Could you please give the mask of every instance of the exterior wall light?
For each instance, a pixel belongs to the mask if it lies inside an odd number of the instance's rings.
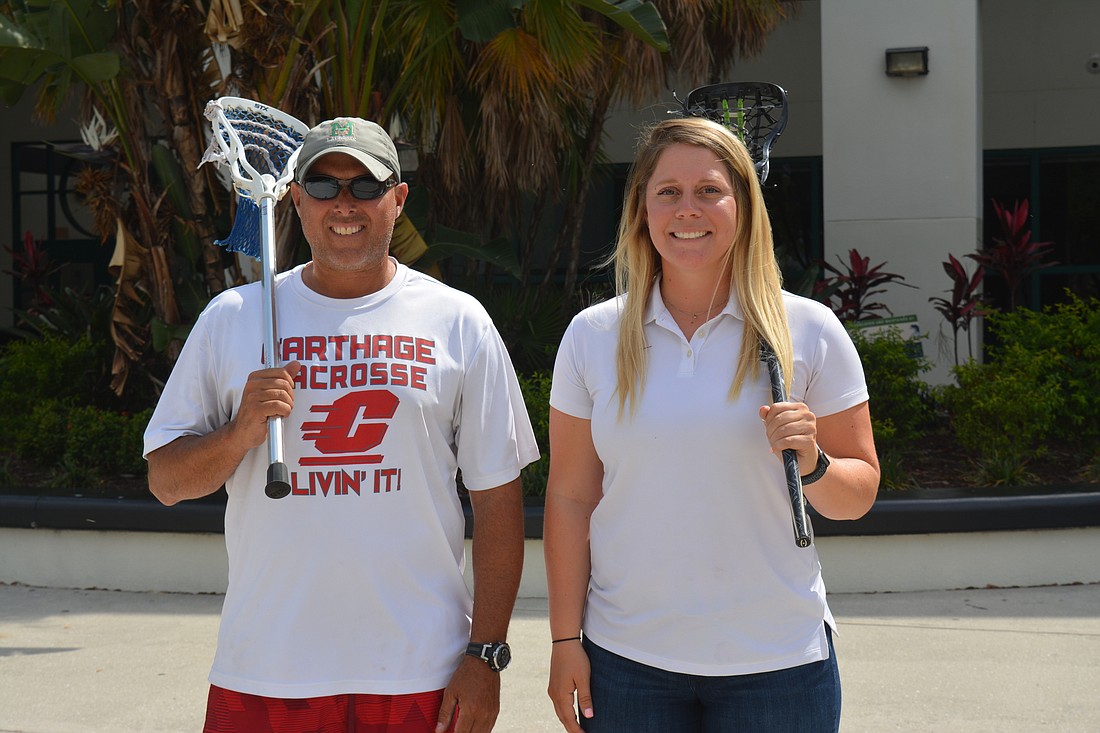
[[[886,66],[886,75],[894,77],[909,77],[927,75],[929,71],[928,62],[928,47],[887,48],[885,52]]]

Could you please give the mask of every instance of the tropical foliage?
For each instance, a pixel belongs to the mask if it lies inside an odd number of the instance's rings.
[[[904,282],[904,277],[899,274],[884,271],[885,262],[872,266],[870,257],[862,255],[854,248],[849,251],[848,263],[841,262],[841,269],[826,261],[820,261],[821,267],[830,274],[821,279],[815,288],[815,297],[829,305],[841,321],[850,322],[876,318],[892,313],[886,305],[870,298],[886,292],[884,285],[898,284],[908,287],[914,287]]]
[[[972,275],[968,275],[964,266],[957,258],[950,254],[947,262],[942,263],[944,271],[951,280],[953,285],[950,291],[951,298],[935,297],[928,299],[951,327],[954,360],[955,366],[959,365],[958,341],[960,330],[969,334],[971,324],[978,318],[985,315],[980,299],[980,287],[986,271],[979,266]],[[968,337],[969,358],[974,358],[972,345]]]
[[[247,262],[241,263],[212,244],[230,226],[233,204],[227,188],[209,167],[199,168],[208,128],[203,112],[207,100],[225,95],[243,96],[272,105],[310,124],[338,115],[358,115],[383,123],[416,166],[416,186],[424,192],[415,228],[405,219],[398,226],[408,259],[429,268],[443,260],[448,278],[487,285],[503,274],[528,282],[541,269],[543,290],[557,287],[561,269],[567,296],[578,281],[580,225],[611,105],[655,92],[670,72],[693,79],[717,78],[734,59],[760,51],[768,33],[791,12],[791,0],[370,0],[257,3],[173,0],[20,0],[0,4],[0,96],[7,104],[33,90],[38,114],[48,119],[73,92],[83,95],[87,166],[80,181],[103,241],[115,243],[117,270],[111,333],[115,348],[112,387],[121,394],[134,370],[156,382],[204,301],[227,286],[255,278]],[[296,223],[284,204],[276,220],[281,268],[307,257]],[[537,252],[537,235],[550,215],[561,224],[549,252]]]
[[[598,174],[606,120],[618,106],[654,96],[671,75],[699,84],[720,80],[733,61],[760,52],[768,33],[795,10],[794,0],[317,0],[246,3],[229,0],[0,0],[0,98],[6,105],[33,93],[37,116],[48,121],[72,98],[79,98],[84,141],[78,185],[104,244],[113,247],[112,285],[93,292],[37,290],[35,278],[49,284],[44,262],[15,262],[24,286],[36,294],[19,320],[24,334],[50,340],[87,332],[97,361],[108,351],[102,377],[116,396],[147,398],[158,390],[190,325],[212,294],[258,276],[254,266],[212,243],[230,230],[235,208],[229,189],[210,166],[199,167],[210,128],[203,114],[207,101],[225,95],[247,97],[276,107],[310,124],[339,115],[359,115],[387,126],[412,173],[414,195],[395,235],[394,253],[484,297],[526,369],[546,369],[566,318],[590,295],[581,271],[580,232],[589,189]],[[309,257],[296,222],[285,202],[276,214],[280,270]],[[80,301],[103,304],[82,323],[70,306]]]
[[[999,236],[993,237],[991,246],[977,253],[966,255],[983,267],[995,273],[1003,279],[1008,289],[1008,310],[1016,310],[1023,283],[1026,278],[1033,273],[1057,264],[1049,259],[1053,243],[1048,241],[1042,242],[1032,242],[1029,221],[1029,203],[1027,198],[1017,202],[1010,208],[995,200],[992,203],[1000,232]]]

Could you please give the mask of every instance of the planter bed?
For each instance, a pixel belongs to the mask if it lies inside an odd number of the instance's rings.
[[[810,510],[816,536],[848,536],[1045,529],[1100,526],[1100,487],[1086,484],[1048,487],[1040,494],[1033,489],[933,489],[881,493],[870,513],[856,521],[826,520]],[[151,497],[120,499],[0,494],[0,527],[133,531],[222,533],[224,529],[224,497],[217,497],[165,507]],[[525,506],[525,535],[529,538],[542,538],[542,504]],[[472,522],[467,506],[467,536]]]

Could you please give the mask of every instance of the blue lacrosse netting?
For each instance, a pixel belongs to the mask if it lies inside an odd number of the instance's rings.
[[[258,205],[250,198],[243,196],[239,196],[237,210],[230,233],[224,240],[214,240],[215,245],[224,247],[231,252],[238,252],[246,256],[257,259],[261,259],[262,240],[260,210]]]

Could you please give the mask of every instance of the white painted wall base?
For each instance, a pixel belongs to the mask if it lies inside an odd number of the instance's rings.
[[[1073,529],[817,538],[826,584],[831,593],[895,592],[993,586],[1004,587],[1100,582],[1100,527]],[[200,534],[0,528],[0,582],[52,587],[195,593],[224,593],[227,580],[227,564],[222,534]],[[546,597],[542,540],[527,540],[520,598]]]

